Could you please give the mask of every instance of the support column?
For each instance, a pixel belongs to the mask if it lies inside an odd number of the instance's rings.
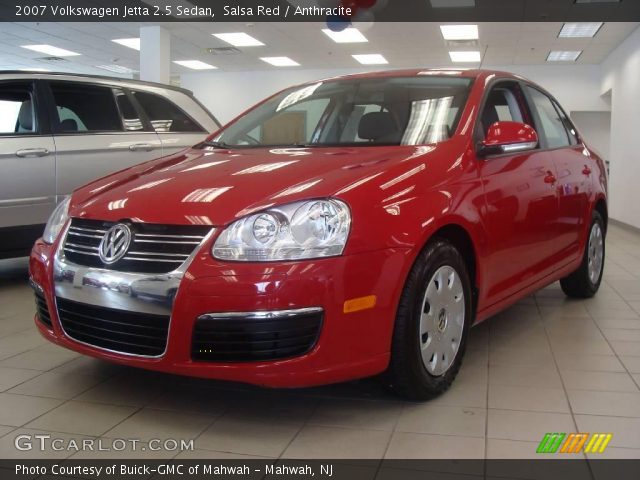
[[[158,26],[140,27],[140,79],[146,81],[161,82],[159,83],[170,84],[170,34],[168,30]]]

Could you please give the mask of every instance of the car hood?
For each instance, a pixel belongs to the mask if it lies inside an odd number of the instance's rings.
[[[149,223],[196,224],[225,225],[238,218],[265,208],[298,200],[331,196],[343,197],[355,194],[360,186],[372,179],[384,182],[386,177],[395,177],[412,168],[410,163],[437,150],[437,146],[398,146],[391,147],[313,148],[298,148],[276,149],[252,148],[230,150],[224,149],[189,149],[169,157],[142,164],[96,181],[75,191],[71,216],[114,221],[125,219]]]

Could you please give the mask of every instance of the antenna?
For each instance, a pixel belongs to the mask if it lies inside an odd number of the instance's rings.
[[[484,52],[482,56],[481,61],[479,67],[479,69],[482,69],[486,55],[489,46],[488,43],[485,47]]]

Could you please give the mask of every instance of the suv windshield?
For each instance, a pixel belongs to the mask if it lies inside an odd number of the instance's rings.
[[[204,145],[228,147],[306,147],[343,145],[356,146],[387,145],[415,145],[436,143],[450,138],[455,130],[470,89],[471,79],[442,76],[403,77],[363,79],[351,79],[323,82],[297,87],[284,91],[247,113]]]

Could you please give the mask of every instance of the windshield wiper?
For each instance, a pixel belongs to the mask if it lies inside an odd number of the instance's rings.
[[[211,140],[212,141],[204,141],[203,143],[204,145],[216,148],[221,148],[226,149],[230,148],[230,145],[229,145],[224,142],[220,142]]]

